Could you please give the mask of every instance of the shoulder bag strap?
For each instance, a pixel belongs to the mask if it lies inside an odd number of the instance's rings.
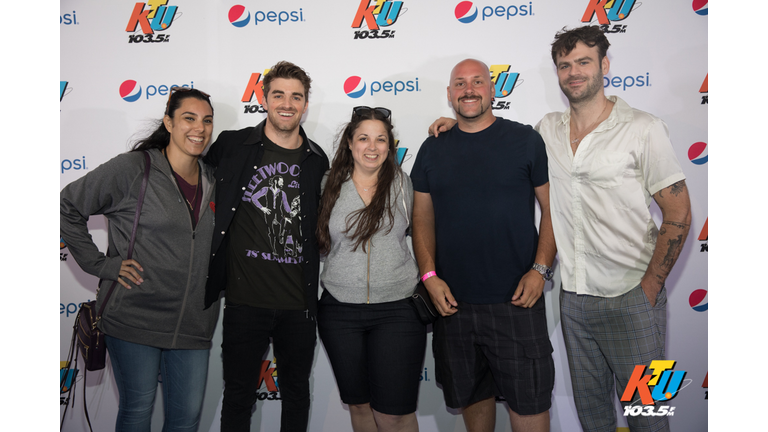
[[[147,151],[142,151],[145,159],[145,167],[141,186],[137,202],[137,206],[135,212],[134,222],[126,259],[131,259],[133,251],[140,215],[147,186],[151,162],[150,157]],[[114,281],[111,286],[98,312],[98,314],[94,324],[99,320],[108,301],[118,281]]]

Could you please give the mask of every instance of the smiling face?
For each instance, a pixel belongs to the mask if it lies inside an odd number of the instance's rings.
[[[163,118],[163,123],[171,136],[169,144],[166,150],[169,155],[178,152],[190,156],[199,157],[210,142],[213,126],[213,115],[211,106],[208,102],[192,97],[184,98],[179,107],[173,113],[173,119],[167,115]]]
[[[488,67],[479,61],[468,59],[457,64],[452,71],[448,91],[448,98],[452,105],[458,118],[468,121],[483,121],[493,117],[491,107],[493,96],[493,85]]]
[[[376,120],[363,120],[352,134],[352,140],[349,144],[349,148],[352,154],[354,165],[354,171],[370,174],[377,173],[386,160],[388,155],[390,145],[388,132],[383,122]]]
[[[263,100],[263,105],[267,112],[269,126],[279,133],[293,133],[298,127],[302,116],[307,107],[307,100],[303,84],[299,80],[295,79],[276,78],[271,83],[269,92]]]
[[[582,42],[577,42],[573,50],[565,55],[558,55],[556,63],[559,86],[572,105],[585,103],[593,100],[597,97],[603,95],[603,75],[608,72],[610,64],[606,56],[599,60],[598,47],[590,47]]]

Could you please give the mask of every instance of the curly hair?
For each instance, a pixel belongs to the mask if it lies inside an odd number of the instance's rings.
[[[598,25],[592,26],[584,26],[569,30],[564,27],[555,35],[555,39],[552,44],[551,55],[554,63],[557,64],[557,57],[568,55],[575,47],[579,41],[590,47],[597,47],[599,56],[598,63],[607,55],[607,51],[610,45],[609,41]]]

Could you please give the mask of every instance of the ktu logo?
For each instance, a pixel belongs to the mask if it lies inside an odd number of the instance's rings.
[[[650,368],[654,372],[650,375],[644,375],[646,369],[646,365],[636,365],[623,394],[620,400],[623,402],[630,402],[636,392],[639,394],[642,405],[655,405],[655,401],[668,401],[675,397],[681,388],[686,371],[673,371],[676,361],[672,360],[655,360],[650,363]],[[649,389],[653,386],[653,390]]]
[[[176,15],[177,10],[177,6],[167,6],[168,0],[150,0],[146,3],[136,3],[133,10],[126,28],[126,32],[135,32],[139,25],[143,34],[154,34],[155,31],[160,31],[167,30],[171,25]],[[149,9],[144,10],[146,5],[149,5]]]
[[[626,19],[630,14],[635,4],[635,0],[590,0],[581,21],[585,23],[590,23],[595,15],[600,25],[607,25],[614,21],[620,21]]]
[[[352,23],[352,28],[361,28],[364,19],[369,30],[377,30],[381,27],[386,27],[394,24],[397,20],[402,10],[403,1],[379,0],[375,0],[375,4],[371,5],[371,0],[361,0],[361,1]]]
[[[491,65],[489,69],[491,77],[491,79],[495,85],[495,98],[503,98],[509,96],[515,87],[520,73],[513,72],[509,72],[510,68],[510,65]]]

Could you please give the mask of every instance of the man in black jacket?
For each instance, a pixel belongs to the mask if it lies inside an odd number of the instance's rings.
[[[316,340],[316,322],[319,258],[315,232],[322,176],[329,167],[328,158],[317,144],[308,139],[299,122],[307,107],[311,80],[301,68],[289,62],[278,62],[264,77],[263,105],[267,112],[267,119],[255,127],[222,132],[205,157],[205,161],[215,167],[216,193],[216,212],[211,261],[206,289],[206,308],[215,302],[222,290],[226,290],[222,351],[225,386],[221,423],[221,431],[249,431],[252,406],[256,401],[262,373],[261,362],[272,337],[282,404],[281,431],[307,431],[310,404],[309,381]],[[291,203],[298,202],[299,224],[277,219],[292,218]],[[279,194],[270,189],[275,183],[283,186]],[[277,391],[272,382],[267,382],[267,390]]]

